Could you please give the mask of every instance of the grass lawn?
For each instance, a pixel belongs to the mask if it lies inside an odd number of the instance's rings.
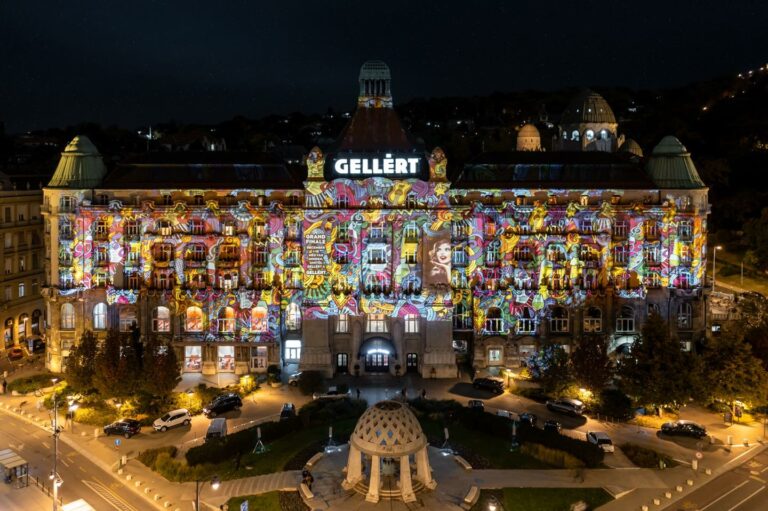
[[[266,445],[268,452],[261,454],[250,453],[241,457],[240,468],[236,471],[234,460],[213,465],[209,464],[204,465],[206,473],[216,474],[223,480],[233,479],[284,471],[286,464],[302,451],[313,444],[317,444],[317,450],[312,453],[319,451],[323,443],[327,442],[328,426],[319,426],[293,433]],[[356,423],[356,419],[349,419],[334,423],[333,428],[335,440],[339,443],[346,443]]]
[[[471,511],[486,511],[488,498],[491,493],[502,500],[505,511],[568,511],[573,503],[584,500],[588,505],[588,509],[594,509],[612,500],[611,495],[599,488],[505,488],[500,490],[483,490],[477,504],[473,507]]]
[[[274,491],[263,494],[235,497],[230,498],[227,503],[228,509],[236,511],[240,509],[241,504],[244,500],[248,500],[248,507],[249,511],[282,511],[279,498],[279,492]]]
[[[511,442],[488,437],[469,430],[458,424],[454,424],[449,427],[449,444],[475,468],[504,469],[544,469],[555,468],[530,456],[522,454],[519,450],[511,453],[509,449]],[[434,439],[444,438],[443,427],[439,422],[423,418],[421,422],[423,430],[435,445]],[[442,445],[441,441],[436,445]]]

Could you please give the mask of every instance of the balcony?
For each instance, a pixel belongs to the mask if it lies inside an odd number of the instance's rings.
[[[500,333],[504,331],[504,326],[502,318],[486,318],[484,325],[484,330],[489,333]]]

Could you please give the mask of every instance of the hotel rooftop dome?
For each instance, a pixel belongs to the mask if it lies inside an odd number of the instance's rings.
[[[99,186],[106,173],[106,169],[101,156],[95,146],[88,137],[80,135],[73,138],[61,154],[61,158],[54,174],[48,186],[55,188],[93,188]]]
[[[617,123],[615,116],[611,108],[605,99],[599,94],[586,88],[576,96],[571,102],[562,115],[561,124],[603,123],[613,124]]]
[[[653,150],[647,164],[647,171],[652,180],[661,188],[680,188],[684,189],[705,188],[705,184],[700,178],[689,153],[683,144],[675,136],[665,136]]]

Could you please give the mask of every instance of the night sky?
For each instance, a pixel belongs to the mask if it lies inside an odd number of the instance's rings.
[[[173,119],[183,122],[218,122],[239,114],[257,118],[268,113],[323,112],[328,108],[352,109],[357,92],[357,73],[366,59],[382,59],[391,66],[396,103],[416,97],[467,96],[531,88],[550,89],[573,86],[667,87],[758,67],[768,62],[768,3],[761,1],[559,1],[384,1],[182,1],[177,2],[1,0],[0,5],[0,118],[9,133],[92,121],[132,128]]]

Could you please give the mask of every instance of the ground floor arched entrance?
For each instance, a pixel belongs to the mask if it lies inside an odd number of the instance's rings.
[[[375,337],[367,340],[360,346],[359,358],[363,358],[364,366],[366,372],[390,372],[390,367],[398,357],[394,346],[390,340],[382,337]]]

